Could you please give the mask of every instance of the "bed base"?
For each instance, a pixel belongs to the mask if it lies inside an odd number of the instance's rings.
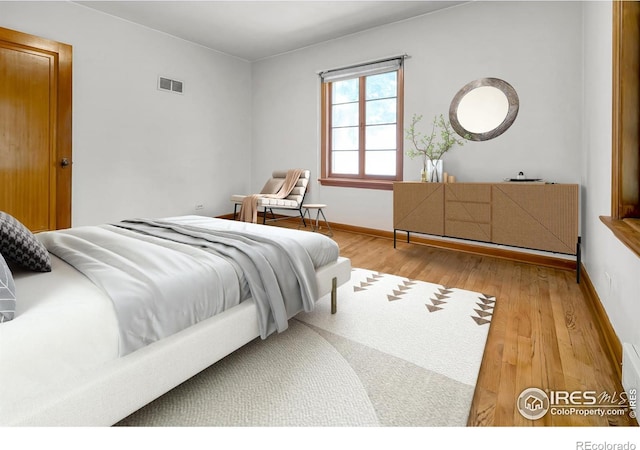
[[[111,426],[249,342],[259,337],[257,310],[253,300],[248,300],[233,308],[190,327],[174,335],[149,345],[126,356],[106,363],[90,373],[79,376],[52,390],[44,397],[24,401],[31,402],[22,411],[11,418],[11,423],[1,424],[12,426]],[[321,268],[316,273],[319,289],[317,299],[331,292],[331,309],[334,314],[337,303],[337,287],[350,279],[351,266],[348,258],[339,258],[337,262]]]

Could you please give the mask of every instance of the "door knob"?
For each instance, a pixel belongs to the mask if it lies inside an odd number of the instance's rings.
[[[60,162],[61,167],[65,167],[70,165],[70,163],[69,159],[65,157],[66,158],[62,158]]]

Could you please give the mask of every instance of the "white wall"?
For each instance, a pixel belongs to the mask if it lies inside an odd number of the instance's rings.
[[[516,175],[521,169],[527,175],[557,182],[579,183],[581,175],[582,65],[582,31],[581,4],[577,2],[474,2],[253,63],[253,189],[259,189],[273,168],[303,166],[311,169],[313,178],[319,177],[319,88],[318,71],[392,55],[406,53],[410,55],[405,67],[405,117],[410,118],[413,113],[423,114],[427,119],[441,113],[447,116],[450,101],[459,89],[468,82],[481,77],[499,77],[513,85],[520,97],[520,112],[513,126],[502,136],[486,142],[470,142],[462,147],[456,147],[444,156],[444,170],[456,176],[459,181],[495,181]],[[320,186],[314,182],[310,195],[311,200],[329,204],[327,212],[330,221],[383,230],[392,230],[392,192]],[[418,180],[420,163],[405,157],[404,180]]]
[[[619,241],[608,228],[604,226],[598,217],[611,215],[611,136],[612,81],[611,77],[612,45],[612,11],[610,1],[584,2],[584,65],[585,69],[584,96],[585,101],[584,118],[584,139],[585,155],[583,167],[583,215],[583,256],[585,266],[620,340],[640,346],[640,295],[640,259]],[[610,286],[605,273],[612,279]]]
[[[204,204],[203,214],[217,215],[227,213],[230,207],[229,195],[239,192],[247,192],[250,186],[249,166],[251,143],[251,75],[249,63],[69,2],[0,2],[0,26],[73,45],[73,225],[93,224],[133,217],[148,216],[153,217],[195,213],[195,204]],[[185,82],[184,96],[157,90],[157,75],[172,77]]]

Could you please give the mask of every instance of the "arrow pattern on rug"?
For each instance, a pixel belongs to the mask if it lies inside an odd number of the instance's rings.
[[[475,304],[479,307],[474,310],[478,316],[471,316],[478,325],[490,324],[496,300],[496,296],[491,296],[486,294],[482,294],[479,298],[478,296],[479,302]]]
[[[449,296],[453,291],[447,287],[443,286],[438,288],[438,292],[434,292],[434,298],[430,298],[431,304],[425,304],[429,312],[433,312],[438,311],[444,309],[440,305],[447,304],[444,300],[449,298]]]
[[[402,295],[406,293],[415,283],[410,280],[405,280],[397,286],[398,287],[391,292],[394,294],[387,294],[388,301],[393,301],[400,300]]]
[[[476,303],[477,308],[474,308],[475,315],[469,316],[479,325],[490,324],[497,297],[482,293],[478,298],[479,302]],[[426,303],[425,306],[429,312],[434,312],[443,310],[448,300],[454,292],[454,289],[444,286],[439,286],[429,299],[430,303]],[[401,300],[404,294],[408,291],[417,283],[412,280],[405,279],[393,289],[391,293],[387,294],[388,302]],[[366,276],[365,280],[353,285],[353,292],[365,291],[379,280],[383,279],[385,275],[378,272],[374,272]]]
[[[361,281],[359,285],[354,285],[353,288],[354,292],[362,291],[367,290],[367,288],[371,286],[377,281],[382,278],[384,276],[378,273],[374,273],[366,277],[366,283],[365,281]]]

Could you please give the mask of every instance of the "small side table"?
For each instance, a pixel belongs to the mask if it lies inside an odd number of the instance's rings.
[[[306,215],[309,219],[312,225],[312,231],[319,231],[320,228],[319,223],[319,217],[322,216],[328,231],[326,234],[329,236],[333,236],[333,233],[324,213],[322,210],[328,206],[325,204],[303,204],[302,207],[304,208],[303,217]],[[310,210],[316,209],[315,225],[312,219]]]

